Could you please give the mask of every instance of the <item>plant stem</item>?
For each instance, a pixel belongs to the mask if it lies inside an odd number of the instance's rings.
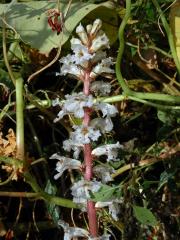
[[[16,136],[17,154],[16,158],[23,160],[24,158],[24,116],[23,112],[24,108],[23,95],[23,79],[20,77],[16,79]]]
[[[34,177],[28,172],[24,172],[24,174],[23,174],[27,183],[30,185],[35,192],[36,193],[38,193],[40,197],[41,198],[48,202],[48,203],[52,203],[57,205],[60,206],[68,208],[78,208],[77,204],[76,204],[72,201],[68,199],[57,197],[49,194],[43,191],[42,190],[37,183]]]
[[[95,205],[93,201],[89,200],[87,202],[87,209],[89,225],[89,230],[90,234],[92,237],[96,237],[98,236],[98,232],[97,219]],[[84,156],[85,168],[84,179],[90,182],[93,176],[93,171],[92,167],[93,163],[93,160],[91,152],[91,145],[90,143],[84,145]],[[83,91],[86,96],[88,96],[90,92],[90,79],[89,72],[87,71],[84,78],[84,87]],[[83,125],[86,127],[88,127],[90,122],[90,118],[91,110],[87,108],[86,108],[84,112]]]

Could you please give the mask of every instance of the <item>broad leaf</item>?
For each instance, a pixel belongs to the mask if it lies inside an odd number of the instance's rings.
[[[33,2],[21,3],[14,3],[10,5],[6,4],[0,4],[0,14],[2,17],[4,12],[7,23],[19,33],[22,40],[26,43],[30,44],[31,46],[40,50],[40,52],[48,53],[53,48],[57,48],[60,44],[62,45],[66,42],[76,26],[84,17],[88,15],[88,19],[100,18],[107,24],[104,24],[105,30],[108,29],[107,36],[109,32],[111,42],[116,36],[115,34],[117,25],[117,17],[116,13],[112,8],[112,4],[108,1],[101,4],[97,4],[83,3],[79,1],[73,1],[65,20],[65,24],[63,32],[59,36],[55,31],[54,33],[48,25],[47,11],[56,7],[56,3],[47,1],[31,1]],[[66,12],[67,5],[67,1],[61,1],[61,11]],[[0,24],[2,27],[2,19],[0,19]],[[94,12],[95,11],[94,15],[90,15]]]

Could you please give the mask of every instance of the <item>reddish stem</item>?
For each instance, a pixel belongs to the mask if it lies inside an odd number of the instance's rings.
[[[92,166],[92,160],[91,149],[91,145],[89,144],[85,144],[84,147],[84,156],[85,168],[85,172],[84,176],[85,180],[89,181],[91,180],[93,175]]]
[[[97,219],[95,205],[93,201],[88,201],[87,204],[87,209],[89,221],[89,231],[92,237],[97,237],[98,235],[98,230]]]
[[[89,231],[91,236],[93,237],[97,237],[98,235],[98,229],[96,212],[95,205],[93,201],[88,201],[87,204],[87,209],[89,224]],[[93,164],[93,160],[91,152],[91,144],[85,144],[84,147],[84,158],[85,168],[84,179],[88,181],[89,181],[92,179],[93,175],[93,168],[92,170]],[[88,96],[90,92],[90,76],[88,71],[85,75],[84,81],[84,87],[83,91],[86,96]],[[86,108],[84,111],[85,112],[83,121],[83,125],[87,127],[89,126],[90,120],[91,109]]]

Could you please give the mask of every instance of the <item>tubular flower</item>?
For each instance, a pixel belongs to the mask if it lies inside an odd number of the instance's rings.
[[[89,232],[86,230],[82,228],[74,227],[70,227],[69,224],[68,224],[62,220],[59,220],[58,223],[58,225],[62,227],[64,230],[64,240],[71,240],[76,237],[87,237],[89,236]]]
[[[92,152],[92,154],[96,156],[107,155],[107,161],[113,160],[114,161],[118,160],[117,159],[118,153],[118,149],[122,149],[124,147],[118,143],[120,142],[115,143],[117,144],[111,144],[103,145],[94,149]]]
[[[75,117],[79,118],[83,118],[84,116],[84,108],[86,107],[91,108],[93,105],[93,99],[92,95],[86,96],[81,92],[79,93],[74,93],[71,95],[65,95],[66,100],[63,103],[57,100],[53,104],[57,106],[58,104],[63,109],[58,113],[57,118],[53,121],[56,122],[63,118],[65,115],[70,114],[74,114]]]
[[[91,119],[90,126],[92,126],[94,128],[98,129],[103,133],[109,132],[112,131],[113,127],[113,125],[112,121],[110,117],[105,117],[107,118],[96,118],[92,120]]]
[[[109,181],[113,181],[113,177],[112,179],[111,174],[115,172],[115,171],[112,167],[108,166],[100,165],[98,165],[94,167],[93,170],[95,175],[99,178],[100,178],[103,184],[106,183],[111,182]]]
[[[96,202],[95,207],[97,208],[108,207],[109,209],[109,213],[115,221],[118,221],[119,217],[118,219],[118,215],[120,211],[120,203],[122,203],[122,201],[118,199],[114,199],[112,200],[111,200],[107,202]]]
[[[96,81],[92,82],[92,83],[90,87],[91,92],[94,92],[96,96],[97,95],[101,95],[104,96],[108,95],[111,91],[111,85],[110,83],[106,83],[102,81]]]
[[[84,125],[80,126],[76,126],[76,125],[72,127],[76,130],[73,132],[72,132],[70,137],[73,143],[80,144],[88,144],[92,141],[97,141],[98,139],[101,135],[100,131],[99,130],[95,130],[95,129],[89,126],[90,127],[82,126]]]
[[[72,193],[73,197],[73,201],[78,204],[82,205],[82,210],[85,211],[86,211],[86,206],[85,208],[88,199],[90,199],[90,195],[89,192],[91,191],[93,193],[97,192],[101,187],[102,185],[103,184],[97,181],[87,181],[83,179],[81,181],[75,182],[71,188]]]
[[[59,155],[55,153],[56,154],[54,154],[49,158],[51,159],[55,159],[59,160],[56,164],[56,171],[58,172],[54,177],[54,179],[58,179],[62,175],[65,170],[70,169],[80,169],[81,167],[81,162],[75,159],[64,157]]]

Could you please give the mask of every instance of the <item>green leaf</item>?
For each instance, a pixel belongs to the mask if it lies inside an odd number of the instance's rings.
[[[52,218],[52,220],[53,220],[55,224],[57,224],[59,219],[60,219],[60,211],[59,207],[52,203],[46,202],[46,204],[47,210],[49,214]],[[45,189],[43,190],[49,194],[56,195],[57,191],[57,190],[56,186],[51,184],[50,180],[49,181],[48,179]]]
[[[62,45],[66,42],[77,25],[83,19],[88,15],[88,19],[95,18],[100,18],[107,24],[104,24],[105,29],[104,30],[108,29],[107,35],[111,40],[115,38],[116,34],[115,33],[117,29],[117,15],[113,8],[112,10],[112,5],[110,1],[100,4],[95,4],[85,3],[78,1],[73,1],[65,20],[64,29],[63,33],[59,35],[55,32],[54,33],[48,25],[47,11],[56,7],[56,3],[47,1],[31,1],[33,2],[14,3],[6,10],[9,5],[7,4],[0,4],[0,16],[6,11],[6,19],[7,23],[19,33],[21,38],[25,43],[29,44],[33,47],[40,50],[40,52],[49,53],[52,48],[57,48],[60,44]],[[61,11],[66,13],[67,1],[61,1]],[[2,26],[2,19],[0,19],[0,26]],[[91,15],[95,9],[96,11],[93,16]]]
[[[134,205],[133,208],[134,214],[137,220],[143,224],[143,225],[156,226],[158,222],[154,215],[153,214],[149,209],[143,207],[137,206]]]
[[[169,173],[166,171],[165,171],[161,173],[160,177],[159,186],[158,184],[158,189],[155,191],[158,192],[161,188],[164,184],[165,184],[171,179],[172,179],[175,173],[171,173],[173,172]]]
[[[96,202],[99,201],[104,202],[109,200],[113,198],[112,197],[116,189],[116,188],[108,186],[109,185],[103,185],[99,191],[95,193],[91,194],[93,193],[90,193],[91,197],[92,200]]]
[[[159,120],[163,122],[164,124],[168,125],[172,125],[176,123],[179,123],[180,119],[180,111],[175,110],[171,110],[167,111],[158,110],[157,115]]]
[[[131,52],[131,56],[134,57],[137,52],[137,49],[133,47],[130,48]]]

